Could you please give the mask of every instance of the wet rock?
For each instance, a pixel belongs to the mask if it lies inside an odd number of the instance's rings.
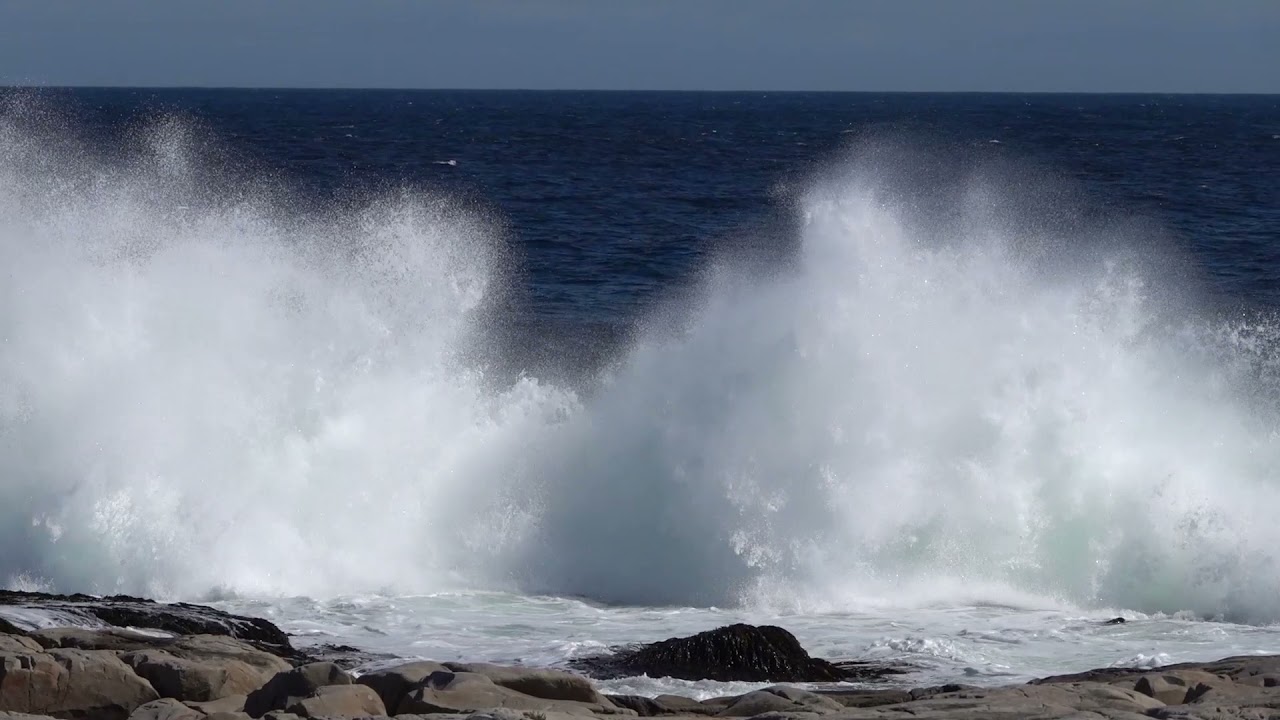
[[[573,667],[592,677],[604,679],[641,675],[697,680],[767,682],[829,682],[873,679],[900,672],[901,668],[851,662],[842,666],[810,656],[790,633],[779,627],[736,624],[682,638],[674,638],[656,643],[615,649],[613,654],[581,659],[573,662]]]
[[[122,628],[131,627],[159,630],[176,635],[221,635],[292,650],[286,634],[268,620],[234,615],[209,607],[184,603],[161,603],[151,600],[127,596],[98,597],[80,594],[70,595],[0,591],[0,605],[49,609],[70,617],[79,617]]]
[[[1122,617],[1116,617],[1111,619],[1104,622],[1103,624],[1108,625],[1118,625],[1126,623],[1126,619]]]
[[[305,651],[298,651],[298,655],[305,657],[305,663],[322,662],[330,662],[345,670],[350,671],[356,668],[369,666],[378,663],[394,662],[397,658],[390,654],[366,651],[349,645],[333,644],[323,644],[307,647]]]
[[[605,697],[616,707],[631,710],[641,717],[653,717],[679,714],[651,697],[646,696],[624,695],[606,695]]]

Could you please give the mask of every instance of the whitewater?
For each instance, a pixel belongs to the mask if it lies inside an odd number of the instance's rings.
[[[920,157],[896,145],[851,148],[791,196],[791,252],[767,262],[724,252],[650,314],[608,363],[573,381],[507,372],[497,308],[519,278],[519,259],[496,212],[418,188],[402,187],[320,208],[230,154],[189,118],[169,117],[138,127],[122,146],[105,153],[47,105],[11,97],[0,122],[0,573],[8,586],[194,600],[271,619],[306,642],[344,643],[401,657],[555,663],[617,643],[655,640],[736,620],[783,624],[818,656],[905,660],[920,668],[908,681],[994,682],[1109,664],[1147,665],[1280,650],[1280,476],[1276,322],[1267,312],[1210,310],[1180,257],[1149,227],[1076,213],[1070,193],[999,167],[954,170],[944,192],[919,186]],[[640,678],[612,682],[616,690],[710,694],[725,687]]]

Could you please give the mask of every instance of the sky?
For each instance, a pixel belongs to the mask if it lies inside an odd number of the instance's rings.
[[[0,0],[0,84],[19,85],[729,90],[1137,92],[1280,92],[1280,0]]]

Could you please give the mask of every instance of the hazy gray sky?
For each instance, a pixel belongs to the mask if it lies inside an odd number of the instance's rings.
[[[22,0],[0,0],[0,84],[336,87],[874,90],[1280,92],[1280,0]]]

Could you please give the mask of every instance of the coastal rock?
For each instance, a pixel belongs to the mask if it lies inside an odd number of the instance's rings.
[[[427,661],[421,661],[373,671],[362,675],[356,679],[357,683],[370,687],[379,695],[388,711],[395,713],[401,700],[414,688],[434,672],[448,671],[443,664]]]
[[[293,652],[286,634],[268,620],[234,615],[209,607],[184,603],[161,603],[151,600],[127,596],[98,597],[80,594],[70,595],[0,591],[0,605],[42,609],[55,612],[62,617],[84,619],[84,625],[105,624],[122,628],[132,627],[159,630],[175,635],[223,635],[276,648],[281,655]]]
[[[387,710],[379,696],[371,687],[348,684],[319,687],[312,696],[292,702],[285,710],[304,718],[314,718],[327,716],[362,717],[373,715],[385,715]]]
[[[187,701],[184,704],[207,715],[211,715],[219,713],[243,713],[247,695],[231,695],[214,700],[201,702]]]
[[[162,650],[148,650],[121,654],[121,659],[133,668],[138,675],[148,680],[162,697],[201,702],[215,700],[227,696],[244,695],[257,689],[266,683],[269,678],[264,673],[238,660],[214,656],[198,661],[172,655]]]
[[[397,714],[414,713],[461,713],[499,708],[521,711],[554,711],[580,715],[603,714],[624,714],[615,707],[569,700],[555,700],[534,697],[496,684],[487,676],[478,673],[445,671],[433,673],[401,700],[396,710]]]
[[[900,671],[896,668],[858,663],[839,665],[810,656],[791,633],[779,627],[736,624],[700,633],[691,637],[675,638],[651,644],[616,649],[613,654],[576,660],[571,665],[589,676],[604,679],[641,675],[698,680],[765,682],[830,682],[872,679]]]
[[[602,705],[610,704],[593,686],[588,679],[568,672],[553,670],[501,666],[481,663],[444,663],[451,672],[474,673],[485,676],[496,685],[533,697],[554,700],[574,701]]]
[[[0,654],[0,710],[57,715],[61,717],[85,717],[105,720],[124,719],[139,706],[158,698],[155,689],[110,652],[69,649],[56,649],[43,653],[22,653]]]
[[[262,687],[246,696],[245,712],[256,718],[275,710],[284,710],[299,700],[314,696],[321,687],[352,684],[352,678],[334,663],[311,663],[276,675]]]
[[[1193,688],[1202,687],[1206,689],[1224,684],[1232,684],[1230,681],[1207,672],[1192,670],[1177,670],[1147,674],[1139,677],[1132,687],[1138,692],[1160,700],[1168,705],[1179,705],[1192,700],[1188,695]]]
[[[826,714],[843,710],[843,706],[833,700],[800,689],[784,687],[773,687],[748,693],[737,698],[717,715],[721,717],[753,717],[769,713],[807,713]]]
[[[142,705],[129,715],[128,720],[203,720],[205,714],[192,709],[178,701],[170,698],[164,698]]]
[[[21,635],[0,634],[0,653],[29,653],[33,652],[37,653],[43,651],[42,646],[32,638]]]

